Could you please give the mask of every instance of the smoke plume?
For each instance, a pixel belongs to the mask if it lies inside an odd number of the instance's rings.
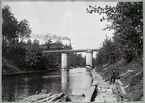
[[[46,34],[43,39],[46,40],[50,39],[53,40],[54,39],[59,41],[62,40],[66,40],[70,41],[70,38],[68,37],[57,36],[57,35]]]

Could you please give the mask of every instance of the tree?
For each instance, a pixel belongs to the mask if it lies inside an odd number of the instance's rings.
[[[27,43],[27,51],[25,57],[25,61],[29,67],[34,68],[37,70],[39,66],[38,64],[40,64],[40,58],[42,61],[41,57],[42,59],[42,51],[39,46],[39,40],[35,39],[34,39],[32,44],[30,38]]]
[[[86,65],[85,62],[86,64],[85,58],[81,55],[83,54],[70,53],[69,52],[68,59],[68,65],[71,66],[85,66]]]
[[[50,39],[46,41],[44,45],[46,45],[48,50],[50,49],[50,45],[52,44],[52,40]]]
[[[30,28],[27,20],[23,20],[19,22],[18,27],[18,31],[17,31],[19,35],[19,38],[23,40],[26,38],[29,38],[31,33],[31,29]]]
[[[116,47],[116,52],[117,50],[119,54],[126,59],[128,59],[128,57],[134,58],[136,56],[142,55],[143,51],[143,3],[141,2],[120,2],[115,6],[108,6],[107,4],[105,8],[104,8],[93,6],[89,6],[89,9],[87,9],[88,13],[91,13],[96,12],[100,14],[100,15],[105,14],[107,14],[100,19],[102,21],[106,20],[112,24],[108,25],[107,26],[107,27],[103,29],[105,30],[107,29],[112,30],[112,28],[115,32],[114,33],[113,40]]]
[[[31,39],[30,38],[27,42],[28,45],[31,45],[32,43]]]
[[[99,52],[97,54],[97,60],[96,58],[97,65],[100,65],[108,63],[114,63],[116,61],[117,57],[115,56],[118,55],[114,53],[117,52],[115,50],[115,46],[112,40],[110,40],[112,39],[106,36],[106,38],[103,42],[100,49],[99,48]]]
[[[40,40],[34,39],[33,42],[34,45],[39,45],[40,42],[38,41]]]
[[[12,39],[19,37],[17,36],[17,32],[18,28],[17,30],[18,21],[17,20],[12,13],[11,14],[10,7],[8,6],[4,6],[4,8],[2,10],[2,16],[3,20],[2,27],[3,43],[6,44],[9,40],[9,42],[13,40]]]
[[[11,14],[10,7],[7,5],[3,7],[2,10],[2,20],[3,18],[2,28],[3,42],[3,46],[8,46],[6,45],[10,46],[10,44],[17,42],[18,44],[18,39],[20,38],[22,39],[30,37],[31,30],[30,28],[27,20],[23,20],[19,22],[12,13]]]

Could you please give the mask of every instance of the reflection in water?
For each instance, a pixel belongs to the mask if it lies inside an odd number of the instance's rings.
[[[62,92],[70,94],[80,94],[84,93],[85,90],[88,89],[91,84],[91,82],[92,78],[90,76],[88,70],[87,72],[85,68],[77,68],[73,69],[68,70],[70,71],[63,70],[61,71],[61,75],[51,75],[47,76],[37,75],[29,77],[20,76],[3,78],[2,83],[2,98],[3,102],[12,101],[16,101],[16,102],[21,100],[25,97],[27,97],[33,95],[38,91],[39,93],[43,91],[48,91],[54,93],[58,93]]]
[[[69,74],[68,70],[61,70],[61,88],[63,93],[69,94]]]
[[[69,76],[70,82],[69,84],[71,89],[71,94],[78,94],[79,95],[85,93],[83,92],[87,92],[86,91],[91,85],[92,79],[90,75],[89,76],[89,72],[86,71],[86,68],[79,68],[75,69],[72,69],[68,72],[70,72]]]
[[[69,71],[65,70],[62,70],[61,73],[61,84],[62,92],[69,94],[75,94],[80,95],[87,91],[90,86],[91,86],[92,80],[92,79],[89,72],[85,69],[87,68],[76,68],[74,69],[70,69]]]

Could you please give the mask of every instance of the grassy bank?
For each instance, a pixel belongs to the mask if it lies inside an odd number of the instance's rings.
[[[52,72],[59,71],[59,69],[57,68],[50,68],[47,70],[36,70],[38,69],[34,70],[27,70],[27,68],[25,69],[26,68],[21,68],[16,65],[15,66],[15,62],[14,64],[13,61],[8,60],[4,58],[2,60],[2,75],[7,76],[12,76],[10,75],[14,76],[17,75],[15,76],[19,75],[23,75],[27,74],[25,75],[29,74],[32,75],[30,74],[41,73],[47,72],[45,73],[50,72],[51,73]]]
[[[23,72],[23,70],[19,68],[11,61],[4,58],[2,58],[2,74],[12,73]]]
[[[119,70],[120,74],[120,81],[122,82],[125,89],[127,93],[128,100],[131,101],[137,101],[142,99],[143,97],[143,71],[142,58],[139,57],[132,60],[132,61],[128,63],[123,59],[122,59],[117,62],[112,64],[108,64],[101,66],[97,66],[96,68],[96,72],[99,72],[102,76],[105,81],[109,81],[111,76],[112,70],[113,68],[114,70],[114,68]]]

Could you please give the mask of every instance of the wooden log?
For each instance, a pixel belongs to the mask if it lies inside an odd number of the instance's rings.
[[[57,94],[56,94],[48,100],[45,102],[51,102],[56,99],[54,98],[57,98]]]
[[[58,99],[58,102],[61,98],[62,97],[64,96],[64,93],[56,94],[48,93],[50,94],[43,94],[33,95],[27,98],[20,102],[48,102],[57,101]]]
[[[62,98],[60,97],[64,96],[64,93],[60,93],[58,96],[58,98]]]
[[[60,102],[62,100],[60,99],[57,100],[53,102]]]
[[[47,94],[43,95],[45,94],[38,96],[40,97],[36,100],[41,100],[46,98],[54,94],[51,93],[49,94],[45,95]]]
[[[32,102],[46,98],[52,95],[52,93],[48,93],[50,94],[43,94],[33,95],[29,97],[24,100],[22,101],[24,102],[28,102],[26,101],[30,102],[28,101],[34,101]]]
[[[43,102],[44,102],[48,101],[55,96],[57,95],[55,94],[52,95],[44,99],[36,101],[36,102],[40,102],[38,103]]]
[[[52,98],[51,100],[50,100],[46,102],[52,102],[61,98],[61,97],[65,94],[61,93],[57,95]]]
[[[34,95],[27,97],[21,101],[23,102],[27,101],[33,98],[34,97],[38,96],[37,95]]]

